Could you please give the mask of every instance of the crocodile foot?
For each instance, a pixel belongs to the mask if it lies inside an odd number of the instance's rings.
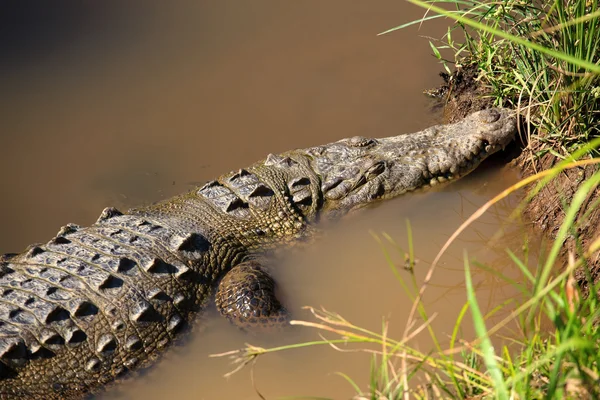
[[[219,312],[235,325],[246,331],[262,331],[282,328],[288,324],[289,314],[276,297],[274,292],[275,282],[269,275],[260,268],[260,263],[253,261],[246,261],[232,268],[223,278],[218,286],[215,298],[216,305]]]

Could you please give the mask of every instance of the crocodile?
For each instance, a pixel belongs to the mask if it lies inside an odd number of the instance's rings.
[[[462,177],[474,169],[487,157],[503,148],[514,139],[517,130],[515,112],[495,107],[477,112],[454,124],[435,126],[416,133],[378,139],[357,136],[328,144],[269,156],[247,168],[226,174],[186,193],[148,206],[135,208],[123,213],[114,208],[105,208],[96,222],[88,227],[66,224],[50,242],[30,246],[21,253],[0,255],[0,398],[75,399],[97,392],[134,370],[148,367],[191,326],[201,311],[213,302],[220,313],[242,328],[285,325],[288,318],[287,311],[274,295],[274,282],[263,267],[262,254],[314,237],[318,220],[331,220],[372,203]]]

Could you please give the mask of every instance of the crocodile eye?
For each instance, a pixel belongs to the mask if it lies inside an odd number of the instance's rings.
[[[355,136],[353,137],[348,139],[347,142],[348,145],[354,147],[366,147],[372,145],[376,143],[376,140],[371,138],[367,138],[362,136]]]

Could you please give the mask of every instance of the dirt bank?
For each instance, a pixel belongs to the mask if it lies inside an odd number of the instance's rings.
[[[566,170],[524,206],[525,218],[531,222],[532,227],[553,241],[565,217],[565,212],[580,184],[597,170],[596,165]],[[429,93],[437,96],[445,102],[444,115],[448,122],[459,120],[472,112],[493,106],[493,99],[488,96],[490,90],[478,81],[478,71],[475,65],[458,69],[451,75],[441,73],[444,83],[438,88]],[[564,244],[562,255],[565,256],[570,250],[579,255],[578,249],[587,249],[589,244],[600,235],[600,209],[597,205],[599,191],[595,190],[586,200],[578,215],[577,235],[571,235]],[[535,156],[541,149],[542,143],[538,140],[532,140],[527,144],[527,128],[523,123],[520,135],[521,139],[517,146],[517,153],[510,163],[513,168],[517,168],[524,178],[553,166],[562,160],[548,152],[540,158]],[[595,283],[600,279],[600,254],[596,253],[587,260],[591,277]],[[587,292],[589,285],[585,268],[577,272],[576,277],[583,291]],[[543,137],[544,132],[533,132],[532,137]]]

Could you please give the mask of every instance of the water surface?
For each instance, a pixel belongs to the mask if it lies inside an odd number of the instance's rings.
[[[422,10],[400,1],[349,2],[341,1],[243,1],[116,2],[65,2],[52,6],[40,1],[34,8],[16,5],[5,11],[0,31],[0,112],[2,127],[0,134],[0,176],[4,189],[0,202],[0,252],[19,252],[28,244],[48,241],[65,223],[92,224],[106,205],[124,209],[169,197],[226,172],[243,167],[272,153],[322,144],[357,135],[381,137],[420,130],[441,120],[421,91],[438,85],[441,67],[433,57],[426,36],[439,37],[447,30],[443,20],[380,37],[376,33],[421,16]],[[283,300],[296,318],[311,318],[301,307],[311,305],[337,311],[355,323],[378,331],[383,316],[391,320],[390,335],[401,335],[410,305],[370,232],[387,232],[404,247],[406,243],[405,219],[411,220],[417,257],[416,280],[421,281],[432,259],[451,233],[477,207],[516,180],[516,176],[491,164],[466,179],[437,191],[414,194],[366,210],[336,226],[314,246],[292,254],[274,270]],[[183,399],[258,399],[247,369],[227,380],[221,376],[231,368],[226,359],[209,359],[207,355],[238,348],[248,341],[265,346],[319,338],[314,331],[303,330],[258,337],[245,335],[208,311],[185,345],[170,352],[157,367],[105,394],[102,398],[155,399],[171,397]],[[318,395],[346,399],[353,391],[334,371],[346,372],[364,386],[368,382],[369,356],[320,348],[272,355],[261,360],[254,369],[255,387],[268,398],[286,395]],[[443,259],[424,298],[430,312],[438,314],[433,324],[442,339],[450,334],[457,314],[465,302],[462,250],[508,275],[515,273],[503,250],[507,242],[489,242],[501,227],[509,230],[514,238],[520,238],[520,228],[502,226],[515,204],[513,199],[502,204],[462,236]],[[516,294],[492,274],[476,271],[474,277],[483,309],[489,310]],[[431,344],[425,337],[414,345],[427,349]],[[402,253],[393,252],[393,260],[402,265]]]

